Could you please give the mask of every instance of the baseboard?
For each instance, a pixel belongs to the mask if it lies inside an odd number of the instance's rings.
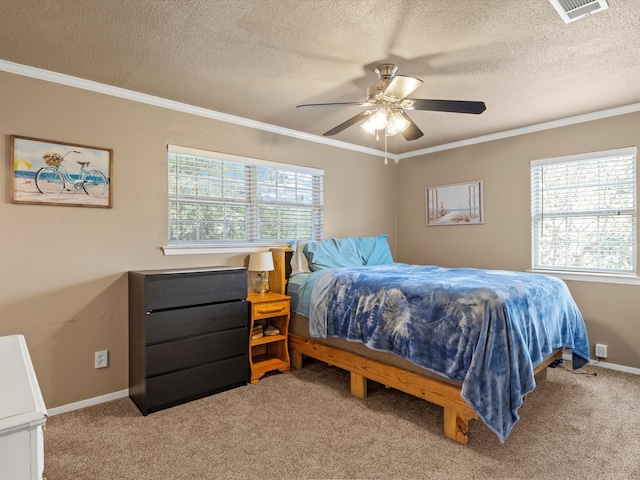
[[[638,375],[640,375],[640,369],[612,363],[596,360],[590,360],[589,365],[598,366],[604,368],[623,372]],[[564,351],[563,354],[563,359],[568,361],[572,361],[572,353]]]
[[[612,363],[595,360],[591,360],[589,365],[593,365],[608,369],[615,370],[636,375],[640,375],[640,369]]]
[[[125,397],[129,395],[128,389],[101,396],[46,410],[48,411],[48,416],[53,416],[99,404]],[[593,365],[608,369],[615,370],[636,375],[640,375],[640,369],[596,360],[590,360],[590,365]],[[572,353],[564,351],[563,354],[563,360],[572,361]]]
[[[49,409],[47,409],[48,416],[52,416],[80,409],[114,400],[129,396],[129,390],[127,389],[97,397]]]

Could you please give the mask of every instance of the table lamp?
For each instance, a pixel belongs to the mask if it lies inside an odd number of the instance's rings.
[[[251,253],[249,261],[248,270],[258,272],[256,279],[254,281],[254,291],[257,293],[265,293],[269,291],[269,280],[267,275],[267,271],[272,271],[274,268],[273,257],[271,252],[261,252]]]

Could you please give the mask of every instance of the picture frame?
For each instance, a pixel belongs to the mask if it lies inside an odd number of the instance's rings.
[[[430,187],[425,188],[426,202],[426,226],[459,225],[475,225],[484,223],[483,200],[483,181],[478,181]]]
[[[16,204],[27,204],[103,208],[113,208],[113,149],[15,135],[11,135],[11,145],[10,166],[11,170],[10,201]]]

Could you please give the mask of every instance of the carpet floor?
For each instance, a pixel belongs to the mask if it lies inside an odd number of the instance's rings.
[[[241,387],[142,417],[128,397],[49,418],[45,435],[45,476],[47,480],[114,479],[444,479],[640,479],[640,376],[588,366],[583,374],[574,373],[564,366],[549,370],[548,375],[525,400],[520,419],[504,444],[480,421],[470,421],[470,444],[462,446],[443,436],[443,408],[369,381],[369,396],[362,400],[349,395],[349,373],[310,359],[303,368],[286,375],[275,373],[266,376],[256,384]]]

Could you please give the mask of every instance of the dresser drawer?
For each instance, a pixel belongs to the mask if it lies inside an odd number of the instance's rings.
[[[284,315],[289,314],[290,303],[287,299],[286,301],[278,301],[267,303],[256,303],[252,304],[252,315],[254,320],[262,318],[269,318],[278,315]]]
[[[162,343],[146,347],[147,369],[146,376],[150,377],[228,358],[248,351],[249,333],[247,328],[218,332],[171,342]]]
[[[186,307],[175,310],[152,312],[146,315],[146,341],[147,345],[181,338],[225,330],[248,327],[248,304],[245,300],[225,303],[195,307]]]
[[[248,356],[244,355],[192,368],[152,378],[146,381],[146,403],[142,413],[146,414],[180,403],[209,395],[221,391],[246,384],[249,370]]]
[[[235,269],[226,271],[206,272],[185,273],[148,276],[146,284],[146,311],[179,307],[231,301],[245,298],[247,289],[247,275],[245,269]]]

